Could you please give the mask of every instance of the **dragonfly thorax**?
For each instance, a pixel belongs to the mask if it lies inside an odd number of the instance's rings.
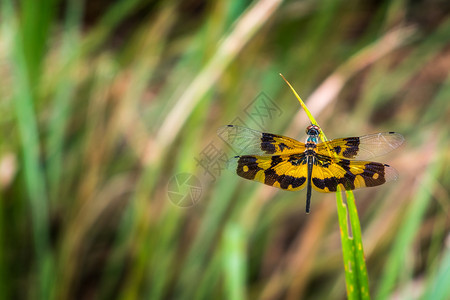
[[[318,142],[318,136],[312,135],[311,135],[307,137],[305,145],[306,143],[306,148],[315,148],[315,146]]]

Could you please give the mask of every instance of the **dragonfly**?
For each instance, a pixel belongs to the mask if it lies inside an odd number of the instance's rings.
[[[401,134],[394,132],[387,132],[371,134],[358,137],[339,138],[319,143],[320,127],[312,124],[306,128],[307,137],[305,143],[300,142],[292,138],[276,134],[266,133],[235,125],[227,125],[218,129],[217,134],[232,148],[236,155],[227,161],[227,168],[243,178],[263,183],[270,186],[290,191],[298,191],[307,188],[306,203],[306,213],[310,213],[311,194],[312,188],[317,191],[327,193],[342,190],[353,190],[366,187],[374,187],[398,179],[398,173],[395,168],[387,164],[367,160],[390,152],[403,144],[404,138]]]

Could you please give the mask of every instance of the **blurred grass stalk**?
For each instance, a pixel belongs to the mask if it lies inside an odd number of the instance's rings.
[[[12,90],[14,91],[13,100],[20,137],[25,179],[31,216],[35,253],[35,265],[31,268],[36,268],[38,273],[36,290],[30,290],[29,294],[37,293],[41,299],[49,299],[54,280],[54,258],[51,252],[49,242],[48,193],[46,187],[45,173],[40,165],[41,148],[35,106],[37,102],[37,87],[40,82],[40,73],[44,56],[49,27],[53,19],[54,1],[45,1],[39,2],[31,0],[22,2],[22,18],[18,17],[14,9],[14,5],[11,0],[6,0],[1,3],[2,17],[2,35],[8,38],[7,42],[11,45],[9,51],[11,55],[8,59],[14,77]]]
[[[48,157],[48,174],[50,199],[54,204],[57,200],[57,196],[60,192],[61,185],[63,160],[63,147],[65,140],[65,134],[70,116],[71,106],[76,88],[76,75],[77,68],[67,68],[64,75],[57,79],[50,80],[51,82],[55,81],[59,82],[56,87],[52,105],[52,110],[48,128],[49,134],[47,145]],[[66,19],[63,29],[62,42],[58,56],[55,60],[59,66],[63,66],[69,63],[68,59],[75,58],[72,65],[75,66],[77,61],[76,58],[79,58],[81,39],[81,27],[83,8],[83,1],[72,0],[67,2]]]
[[[410,249],[413,248],[414,238],[417,233],[424,216],[426,212],[431,199],[434,181],[437,176],[441,171],[443,166],[442,162],[444,158],[447,149],[443,149],[441,153],[437,148],[437,141],[436,140],[427,142],[428,146],[428,152],[435,154],[428,157],[430,161],[427,163],[428,167],[417,181],[421,184],[417,184],[418,190],[413,194],[415,195],[407,210],[398,232],[397,237],[387,259],[379,288],[377,292],[376,299],[388,299],[396,284],[401,287],[406,280],[410,281],[412,276],[411,271],[409,272],[403,267],[406,263]],[[433,290],[433,293],[444,295],[441,290]],[[441,289],[446,288],[439,284],[431,284]],[[413,295],[403,295],[408,298]],[[445,273],[441,275],[448,277]],[[431,299],[440,299],[438,298],[428,298]],[[441,135],[442,139],[445,136]]]
[[[230,222],[224,230],[222,245],[225,285],[225,298],[228,299],[241,300],[248,299],[246,296],[246,275],[247,271],[245,269],[247,259],[246,258],[246,237],[241,226]]]
[[[446,246],[445,244],[446,249],[438,265],[439,267],[436,273],[428,279],[426,289],[423,295],[422,299],[426,300],[428,299],[439,300],[443,300],[448,299],[448,295],[450,295],[450,285],[448,284],[450,281],[450,242],[449,237],[447,237]]]
[[[172,143],[191,113],[198,103],[223,73],[224,71],[235,58],[244,45],[248,42],[274,12],[281,3],[281,0],[261,0],[254,3],[240,16],[231,32],[225,36],[214,53],[214,55],[194,79],[178,101],[176,105],[165,119],[159,131],[155,142],[156,150],[151,161],[154,161],[159,158],[167,147]]]
[[[156,139],[150,141],[149,150],[147,175],[142,176],[143,181],[137,186],[145,185],[144,190],[138,191],[136,195],[136,207],[140,207],[137,211],[135,224],[142,230],[136,232],[135,243],[139,245],[147,245],[140,248],[138,253],[140,257],[133,266],[130,272],[131,276],[127,280],[122,296],[123,298],[136,297],[141,283],[144,277],[144,273],[150,253],[147,248],[157,240],[151,242],[147,237],[152,227],[148,224],[149,218],[142,214],[147,206],[147,191],[151,190],[161,170],[161,165],[165,160],[167,149],[173,142],[186,121],[190,117],[192,112],[223,73],[225,69],[234,60],[241,49],[254,35],[274,12],[282,1],[262,0],[254,3],[240,15],[234,16],[235,24],[230,32],[225,35],[211,58],[195,77],[166,117],[158,131]],[[150,278],[158,278],[157,289],[153,289],[152,298],[158,299],[166,286],[168,278],[165,273],[151,274]],[[198,257],[197,246],[199,241],[196,239],[186,261],[186,266],[192,265],[192,260]],[[180,275],[180,282],[184,283],[192,278],[188,270]],[[166,231],[164,236],[171,237],[176,233]],[[205,225],[212,233],[215,226]],[[191,295],[194,291],[183,291],[187,295]],[[156,268],[150,267],[151,273],[156,272]],[[151,261],[149,265],[157,263],[157,261]],[[176,227],[161,227],[165,228],[172,228],[176,231]],[[174,219],[172,223],[178,223]],[[224,10],[232,12],[234,10]]]

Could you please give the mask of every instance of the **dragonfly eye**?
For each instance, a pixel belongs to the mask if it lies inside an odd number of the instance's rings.
[[[319,135],[319,130],[320,130],[318,126],[316,125],[311,125],[306,128],[306,133],[309,135]]]

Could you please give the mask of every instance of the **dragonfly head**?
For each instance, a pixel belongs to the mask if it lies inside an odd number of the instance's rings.
[[[314,124],[311,125],[306,128],[306,133],[311,136],[318,136],[320,132],[320,128],[316,125],[312,125]]]

